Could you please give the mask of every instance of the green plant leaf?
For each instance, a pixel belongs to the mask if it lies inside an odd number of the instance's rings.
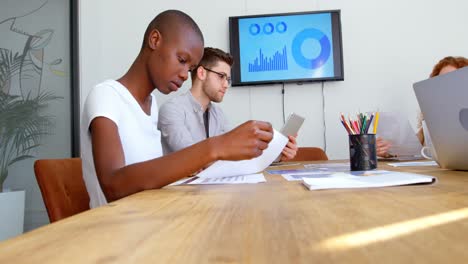
[[[30,155],[24,155],[17,157],[8,163],[8,167],[9,166],[19,161],[31,158],[34,158],[34,156]]]
[[[8,166],[20,161],[34,157],[29,153],[39,146],[42,137],[49,134],[54,123],[52,116],[45,115],[41,112],[47,108],[49,102],[63,97],[54,96],[52,93],[41,93],[36,97],[27,96],[24,100],[21,96],[15,96],[7,94],[0,90],[0,171],[7,171]],[[4,182],[0,178],[0,185]]]

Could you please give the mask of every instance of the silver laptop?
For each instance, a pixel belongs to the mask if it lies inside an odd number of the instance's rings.
[[[468,66],[456,71],[418,82],[413,85],[414,90],[425,120],[432,141],[434,158],[442,168],[461,170],[468,170]]]

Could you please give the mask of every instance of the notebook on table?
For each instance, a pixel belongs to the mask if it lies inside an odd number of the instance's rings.
[[[311,178],[303,178],[302,180],[304,185],[310,190],[334,189],[353,188],[369,188],[408,185],[421,184],[430,184],[434,183],[438,180],[432,176],[408,173],[380,170],[375,171],[355,172],[344,172],[331,174],[327,177]]]

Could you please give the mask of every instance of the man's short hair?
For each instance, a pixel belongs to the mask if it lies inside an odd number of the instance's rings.
[[[147,45],[149,36],[151,32],[155,29],[159,31],[161,35],[165,35],[170,36],[170,34],[174,32],[178,32],[178,26],[185,26],[191,28],[195,33],[199,35],[201,41],[204,42],[203,34],[198,26],[194,20],[190,16],[183,12],[178,10],[166,10],[155,17],[150,23],[147,28],[145,32],[143,41],[142,45],[142,49]]]
[[[196,78],[197,74],[197,70],[199,67],[203,67],[210,68],[216,65],[220,61],[224,62],[230,66],[232,66],[234,61],[232,56],[228,53],[227,53],[220,49],[209,47],[205,47],[203,56],[200,62],[196,68],[191,72],[191,76],[192,80]]]

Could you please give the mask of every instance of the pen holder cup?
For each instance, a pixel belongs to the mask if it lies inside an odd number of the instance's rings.
[[[375,134],[360,134],[358,135],[349,135],[350,164],[351,171],[362,171],[377,169],[376,141]]]

